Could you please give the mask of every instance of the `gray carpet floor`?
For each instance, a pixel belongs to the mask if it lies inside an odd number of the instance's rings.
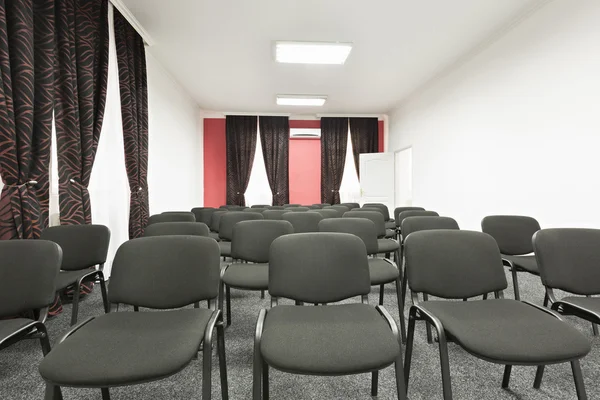
[[[554,399],[561,400],[576,399],[570,364],[547,366],[541,390],[532,389],[535,367],[514,367],[509,391],[501,389],[503,366],[489,363],[476,359],[454,344],[449,344],[452,383],[454,398],[462,400],[499,399]],[[257,315],[260,309],[270,306],[268,298],[261,300],[258,293],[232,290],[233,324],[226,332],[226,349],[230,399],[251,399],[253,337]],[[370,374],[341,377],[318,377],[290,375],[271,369],[270,380],[271,396],[275,399],[370,399]],[[0,351],[0,400],[43,399],[45,385],[38,372],[38,365],[42,357],[39,341],[24,341]],[[201,356],[180,373],[162,381],[135,386],[111,389],[111,397],[116,400],[159,399],[201,399]],[[430,400],[443,398],[437,344],[427,345],[424,326],[417,326],[409,393],[410,400]],[[581,331],[592,342],[592,351],[581,363],[589,399],[600,399],[600,338],[593,337],[591,325],[569,317],[568,322]],[[538,277],[519,273],[522,298],[540,304],[543,298],[543,288]],[[71,305],[66,305],[63,313],[47,322],[52,342],[56,342],[69,327]],[[80,304],[80,320],[103,313],[100,292],[96,290]],[[393,366],[380,373],[379,399],[396,399]],[[63,392],[65,399],[101,399],[100,390],[76,389],[65,388]],[[398,312],[393,284],[385,291],[385,306],[397,320]],[[213,362],[213,399],[221,399],[217,359],[214,351]],[[376,304],[379,290],[374,288],[370,296],[370,304]],[[513,298],[511,278],[508,273],[509,288],[504,292],[507,298]],[[408,314],[408,305],[403,313]]]

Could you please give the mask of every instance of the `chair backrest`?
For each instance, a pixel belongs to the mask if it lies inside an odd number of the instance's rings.
[[[190,211],[195,215],[196,222],[201,222],[207,224],[205,225],[210,225],[212,215],[216,210],[215,208],[209,207],[196,207],[198,208],[194,208]]]
[[[317,209],[309,211],[313,213],[318,213],[324,218],[338,218],[341,216],[339,212],[337,210],[333,209]]]
[[[338,218],[334,219],[325,219],[319,222],[319,232],[333,232],[353,234],[359,237],[365,243],[366,250],[369,255],[378,253],[378,243],[375,225],[371,220],[364,218]]]
[[[190,212],[168,212],[166,213],[156,214],[149,217],[148,224],[149,225],[156,223],[167,222],[197,222],[194,213]]]
[[[197,222],[164,222],[150,225],[147,227],[144,233],[144,237],[158,236],[177,235],[206,236],[209,236],[209,228],[205,223]]]
[[[402,223],[405,218],[420,216],[434,216],[436,217],[440,215],[436,212],[434,211],[416,210],[408,210],[400,213],[395,221],[396,227],[402,228],[401,227]]]
[[[406,239],[404,244],[405,252],[405,260],[409,284],[412,291],[427,293],[437,297],[456,299],[467,298],[497,291],[503,290],[507,287],[507,283],[498,246],[492,237],[484,233],[471,231],[449,230],[431,230],[411,233]]]
[[[398,207],[394,209],[394,219],[397,221],[399,217],[399,214],[404,211],[419,210],[424,211],[425,209],[421,207]],[[396,225],[399,227],[400,226],[396,221]]]
[[[13,316],[25,311],[42,309],[53,302],[55,295],[55,281],[61,265],[62,253],[60,246],[53,242],[45,240],[2,240],[0,246],[0,317],[6,317]]]
[[[375,225],[376,231],[378,237],[384,237],[386,233],[385,223],[384,216],[382,212],[376,209],[371,210],[364,208],[362,209],[355,209],[351,211],[344,213],[344,218],[348,217],[351,218],[365,218],[371,220]]]
[[[403,238],[405,238],[410,234],[414,232],[426,230],[460,230],[458,223],[453,218],[434,216],[416,216],[406,218],[402,221],[401,230],[403,234]]]
[[[525,216],[503,215],[495,215],[491,216],[486,216],[481,223],[482,231],[492,236],[497,241],[501,254],[512,255],[522,255],[532,253],[533,251],[532,239],[534,234],[541,229],[538,221],[531,217]]]
[[[302,205],[300,204],[284,204],[283,206],[284,208],[293,207],[299,207]]]
[[[256,212],[231,212],[224,215],[220,217],[219,234],[219,238],[230,241],[232,240],[234,226],[238,223],[242,221],[256,220],[260,220],[264,219],[263,214]]]
[[[248,207],[237,205],[224,205],[219,208],[223,208],[230,211],[243,211]]]
[[[294,212],[305,212],[310,210],[310,208],[301,206],[294,206],[292,207],[285,207],[286,212],[287,211]]]
[[[262,208],[267,209],[272,206],[271,205],[265,204],[256,204],[258,205],[253,205],[249,208]]]
[[[287,213],[291,212],[287,210],[273,210],[269,209],[262,212],[264,219],[271,220],[282,220],[282,216],[286,213]]]
[[[282,297],[310,303],[327,303],[340,301],[354,296],[367,295],[370,291],[370,281],[369,268],[366,249],[362,240],[354,235],[342,233],[303,233],[284,236],[275,240],[271,246],[269,268],[269,293],[275,297]]]
[[[288,212],[283,215],[281,219],[291,223],[293,227],[295,233],[310,233],[319,231],[318,224],[324,218],[320,213],[316,212],[296,213]]]
[[[122,244],[115,255],[107,294],[111,303],[120,303],[149,308],[160,309],[179,308],[199,301],[217,298],[220,278],[220,251],[217,243],[213,238],[194,236],[157,236],[134,239]]]
[[[98,265],[102,265],[106,262],[110,241],[110,231],[105,225],[63,225],[46,228],[42,233],[40,239],[45,240],[52,241],[60,246],[62,250],[62,260],[61,269],[71,271],[84,269]]]
[[[269,207],[265,207],[269,210],[283,210],[286,208],[282,206],[267,206]]]
[[[216,211],[213,213],[209,227],[211,231],[216,232],[218,233],[220,224],[221,217],[231,211],[225,210],[221,211]]]
[[[348,207],[351,210],[355,208],[360,208],[360,204],[358,203],[341,203],[340,205]]]
[[[365,207],[369,207],[378,208],[384,215],[385,220],[386,222],[390,220],[390,215],[388,207],[382,203],[366,203],[362,206]]]
[[[233,237],[231,251],[232,258],[257,263],[264,263],[269,262],[269,250],[272,242],[277,238],[283,235],[293,234],[293,226],[287,221],[267,220],[257,221],[245,221],[237,223],[233,229]]]
[[[330,206],[326,206],[322,209],[333,209],[337,211],[340,217],[343,216],[344,213],[350,211],[350,208],[346,206],[340,205],[334,205]]]
[[[312,204],[314,205],[309,205],[305,206],[307,207],[311,210],[315,210],[322,209],[322,206],[321,206],[317,204]]]
[[[542,229],[533,235],[533,246],[540,273],[542,283],[546,286],[581,295],[595,295],[600,294],[600,236],[600,230],[595,229],[558,228],[560,229]]]
[[[261,208],[255,207],[257,208],[246,208],[242,211],[246,212],[257,213],[261,213],[267,210],[267,208]]]

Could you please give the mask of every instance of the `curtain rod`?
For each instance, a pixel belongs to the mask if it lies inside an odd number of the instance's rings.
[[[122,1],[123,0],[109,0],[111,4],[115,7],[140,35],[142,38],[146,46],[150,47],[155,43],[149,34]]]

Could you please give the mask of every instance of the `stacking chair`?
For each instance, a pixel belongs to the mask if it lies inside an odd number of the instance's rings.
[[[252,208],[246,208],[242,211],[246,212],[261,213],[267,210],[267,208],[263,208],[256,207]]]
[[[164,222],[153,224],[147,227],[144,233],[144,237],[178,235],[202,236],[209,237],[209,229],[206,224],[199,222]]]
[[[573,315],[591,322],[594,335],[598,335],[597,325],[600,321],[600,298],[591,296],[600,294],[600,277],[597,269],[600,264],[600,250],[598,246],[600,238],[600,229],[583,229],[563,228],[561,229],[544,229],[534,234],[533,244],[542,282],[546,289],[546,294],[551,304],[552,309],[566,315]],[[577,296],[567,296],[559,300],[555,297],[554,288]]]
[[[363,212],[378,212],[382,215],[383,219],[384,233],[379,236],[385,238],[396,238],[396,231],[393,229],[389,229],[385,219],[386,215],[381,207],[373,206],[375,205],[367,206],[366,205],[360,208],[355,208],[350,211]],[[388,207],[382,206],[386,209]]]
[[[196,207],[198,208],[194,208],[190,211],[195,215],[196,222],[200,222],[206,224],[206,225],[210,225],[212,215],[216,210],[215,208],[209,207]]]
[[[355,208],[360,208],[360,204],[358,203],[341,203],[340,205],[348,207],[351,210]]]
[[[307,207],[311,210],[315,210],[322,209],[323,207],[317,204],[312,204],[314,205],[309,205],[305,206]]]
[[[390,215],[388,207],[385,204],[381,203],[366,203],[362,206],[365,207],[372,207],[380,209],[384,215],[386,229],[395,230],[395,220],[390,218]]]
[[[267,206],[269,207],[265,207],[269,210],[283,210],[286,208],[282,206]]]
[[[379,251],[376,253],[385,254],[385,258],[390,258],[390,254],[394,253],[394,260],[397,264],[401,260],[399,253],[400,246],[396,240],[390,238],[386,238],[386,231],[384,217],[383,213],[377,209],[368,209],[365,208],[361,209],[355,209],[344,214],[344,217],[357,218],[365,218],[371,220],[375,225],[378,238],[378,245]]]
[[[291,212],[288,210],[274,210],[268,209],[262,212],[264,219],[271,220],[281,220],[284,214]]]
[[[285,210],[291,212],[303,212],[310,211],[310,208],[302,206],[288,206],[290,207],[285,207]]]
[[[406,211],[425,211],[425,209],[421,207],[398,207],[394,209],[394,211],[395,229],[397,234],[397,238],[399,238],[401,227],[401,221],[399,220],[399,216],[401,212]]]
[[[325,206],[331,205],[329,204],[314,204],[310,207],[314,207],[316,209],[321,209]]]
[[[256,204],[258,205],[253,205],[249,208],[262,208],[267,209],[271,207],[271,205],[265,204]]]
[[[291,223],[293,227],[295,233],[302,233],[319,232],[318,224],[324,217],[320,213],[316,212],[298,213],[294,213],[290,212],[283,215],[282,219]]]
[[[400,242],[402,242],[402,237],[403,235],[401,229],[402,223],[405,218],[414,217],[438,217],[439,215],[436,211],[416,210],[407,210],[400,213],[399,214],[396,220],[396,222],[398,229],[396,230],[397,236]]]
[[[541,229],[539,223],[533,218],[525,216],[497,215],[485,217],[481,223],[482,231],[492,236],[496,241],[502,255],[504,265],[510,268],[512,275],[515,299],[520,301],[520,295],[518,283],[517,272],[527,272],[537,276],[540,276],[539,270],[533,250],[532,239],[534,234]],[[547,305],[548,300],[546,296],[544,300],[544,305]]]
[[[230,288],[254,291],[266,291],[269,285],[268,275],[269,250],[272,242],[280,236],[293,233],[293,226],[287,221],[265,220],[261,221],[245,221],[237,223],[233,228],[233,236],[231,252],[234,262],[226,266],[221,273],[221,289],[219,295],[219,308],[223,311],[223,297],[226,296],[226,306],[227,326],[231,325],[231,303]]]
[[[224,259],[227,257],[231,257],[231,253],[233,233],[233,229],[236,224],[242,221],[255,220],[260,220],[265,219],[261,213],[253,212],[232,212],[222,216],[220,219],[219,232],[219,237],[220,239],[219,244],[221,255]]]
[[[253,371],[253,399],[269,399],[269,367],[289,373],[304,375],[349,375],[370,372],[372,376],[371,395],[376,397],[378,390],[378,371],[394,364],[398,399],[405,400],[406,396],[399,336],[395,321],[381,305],[374,307],[367,304],[371,285],[366,247],[362,240],[354,235],[339,233],[308,233],[283,236],[272,242],[269,269],[269,292],[272,298],[271,308],[260,310],[255,333]],[[328,305],[360,295],[363,303]],[[280,297],[295,300],[297,305],[277,305]],[[302,306],[303,302],[324,304],[318,307]]]
[[[300,204],[284,204],[283,206],[284,208],[295,207],[299,207],[302,205]]]
[[[133,239],[121,245],[115,257],[110,281],[109,296],[111,303],[119,303],[160,310],[159,312],[111,312],[101,316],[89,318],[71,329],[40,364],[40,373],[46,382],[46,400],[62,399],[60,386],[101,389],[103,400],[109,400],[109,387],[136,385],[163,379],[179,372],[197,356],[199,347],[203,344],[202,400],[211,399],[211,384],[213,329],[217,327],[217,350],[219,357],[222,399],[228,398],[225,356],[224,334],[220,311],[215,308],[219,287],[219,247],[211,238],[192,236],[163,236]],[[211,308],[180,308],[203,300],[209,300]]]
[[[243,211],[248,207],[237,205],[224,205],[219,208],[223,208],[229,211]]]
[[[403,297],[401,291],[401,273],[396,264],[386,258],[368,258],[371,286],[379,286],[379,304],[383,306],[384,296],[384,285],[390,283],[396,283],[396,291],[401,327],[401,335],[403,343],[406,339],[405,332],[405,323],[403,313],[404,308]],[[373,222],[364,218],[341,218],[337,219],[328,219],[322,220],[319,224],[319,232],[331,232],[346,233],[355,235],[362,239],[366,247],[367,255],[371,256],[378,252],[376,229]]]
[[[220,220],[222,216],[229,212],[230,211],[224,210],[222,211],[216,211],[212,214],[211,219],[210,226],[209,224],[210,231],[209,236],[214,239],[218,241],[220,240],[219,236],[219,232]]]
[[[344,213],[350,211],[350,208],[346,206],[342,205],[334,205],[330,206],[326,206],[322,209],[333,209],[337,211],[340,217],[343,216]]]
[[[167,213],[156,214],[149,217],[148,224],[149,225],[156,223],[165,222],[175,222],[179,221],[184,222],[184,221],[191,222],[195,222],[196,220],[194,213],[190,212],[165,212]]]
[[[409,382],[415,326],[417,320],[427,321],[435,327],[439,344],[444,400],[452,400],[452,394],[447,341],[452,340],[474,356],[490,362],[505,365],[502,387],[508,388],[512,365],[538,366],[533,387],[540,388],[545,365],[571,362],[578,399],[587,399],[579,362],[590,350],[590,343],[581,333],[561,320],[560,315],[546,308],[529,303],[503,298],[503,290],[508,287],[498,246],[491,236],[480,232],[452,230],[431,230],[411,233],[405,240],[405,254],[408,277],[414,304],[410,309],[405,364],[406,383]],[[459,300],[485,295],[493,292],[496,299],[467,301],[419,301],[417,293],[425,293],[439,298]]]
[[[337,210],[331,209],[316,209],[314,210],[310,210],[311,213],[316,213],[320,214],[323,218],[339,218],[340,216],[339,212]]]
[[[39,339],[44,356],[50,352],[50,343],[45,324],[49,305],[53,302],[55,294],[55,282],[61,263],[62,252],[59,246],[52,242],[41,240],[8,240],[0,242],[0,305],[0,318],[13,317],[17,315],[28,313],[28,317],[22,317],[7,319],[0,319],[0,349],[5,348],[21,340],[28,339]]]
[[[105,311],[109,308],[106,292],[105,281],[103,271],[104,263],[106,262],[110,240],[110,231],[105,225],[64,225],[46,228],[41,235],[41,239],[51,241],[59,245],[63,251],[61,269],[55,282],[56,291],[59,292],[74,284],[71,326],[77,322],[81,284],[88,282],[99,282],[101,290]]]

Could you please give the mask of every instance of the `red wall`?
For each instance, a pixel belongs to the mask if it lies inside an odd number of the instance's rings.
[[[290,139],[289,160],[290,203],[298,203],[307,205],[321,202],[320,193],[320,181],[321,167],[320,156],[321,148],[319,139]],[[226,147],[225,118],[206,118],[204,122],[204,207],[218,207],[226,203]],[[290,128],[320,128],[320,120],[290,120]],[[384,152],[384,126],[383,121],[379,121],[379,151]]]

